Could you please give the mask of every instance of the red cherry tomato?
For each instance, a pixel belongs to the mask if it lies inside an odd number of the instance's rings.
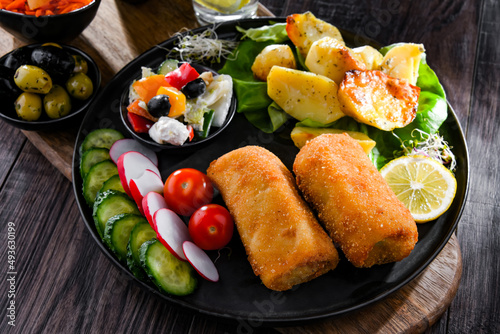
[[[195,210],[206,204],[210,203],[213,197],[213,186],[207,175],[193,168],[183,168],[172,173],[167,179],[164,186],[164,197],[167,204],[168,208],[180,215],[187,216],[191,215]]]
[[[210,204],[203,206],[194,212],[190,219],[188,227],[190,235],[196,245],[205,250],[214,250],[222,248],[228,244],[232,237],[234,226],[233,220],[227,209],[217,204]]]

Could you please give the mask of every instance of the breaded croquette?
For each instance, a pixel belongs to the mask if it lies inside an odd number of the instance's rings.
[[[339,260],[338,254],[331,240],[315,218],[311,210],[300,196],[291,173],[277,156],[263,148],[256,146],[247,146],[227,153],[210,164],[207,174],[213,183],[219,190],[234,220],[254,272],[268,289],[280,291],[291,289],[294,285],[309,281],[335,268]]]
[[[409,255],[418,239],[417,226],[410,212],[396,196],[357,142],[346,134],[324,134],[308,142],[298,153],[293,166],[297,184],[307,202],[316,210],[319,218],[335,243],[339,245],[349,261],[356,267],[370,267],[376,264],[382,264],[401,260]]]

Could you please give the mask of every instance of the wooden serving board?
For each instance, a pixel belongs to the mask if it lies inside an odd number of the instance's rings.
[[[404,287],[382,300],[368,307],[337,317],[324,320],[303,327],[277,328],[279,332],[287,333],[421,333],[434,324],[448,307],[456,294],[462,273],[461,251],[454,234],[438,257],[416,278]],[[106,84],[118,70],[150,47],[164,41],[183,28],[190,29],[198,27],[191,6],[191,1],[176,0],[174,7],[170,2],[151,0],[139,5],[133,5],[117,0],[102,2],[96,17],[90,26],[84,31],[82,35],[70,44],[87,52],[98,64],[102,74],[102,85]],[[68,180],[72,179],[71,172],[72,156],[78,127],[57,132],[42,132],[22,131],[29,140]],[[0,53],[3,54],[26,43],[14,39],[7,34],[0,31]],[[274,16],[260,4],[258,12],[259,16]],[[145,23],[138,26],[133,22]]]

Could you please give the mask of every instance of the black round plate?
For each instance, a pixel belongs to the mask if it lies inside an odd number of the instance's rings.
[[[419,241],[410,256],[400,262],[363,269],[354,268],[341,254],[341,261],[336,269],[316,279],[285,292],[277,292],[267,289],[253,273],[237,232],[229,245],[231,252],[224,248],[216,262],[221,277],[219,282],[212,283],[200,278],[198,288],[191,296],[179,297],[162,294],[152,284],[134,279],[145,289],[159,296],[164,300],[193,311],[226,319],[236,320],[243,326],[257,326],[262,325],[285,326],[341,314],[358,309],[381,299],[405,285],[419,274],[438,254],[450,238],[458,223],[466,199],[468,186],[468,154],[465,139],[455,114],[450,106],[448,119],[443,126],[441,132],[452,146],[458,162],[456,175],[458,186],[456,196],[449,210],[436,221],[418,226]],[[126,133],[120,120],[120,96],[132,79],[139,76],[141,66],[155,67],[165,59],[166,50],[172,47],[175,39],[169,39],[141,55],[121,70],[94,101],[80,129],[75,148],[73,162],[73,183],[76,198],[86,225],[100,248],[116,266],[132,276],[126,265],[120,263],[101,241],[92,219],[92,209],[87,206],[81,192],[82,182],[78,169],[79,157],[78,149],[87,133],[96,128],[113,127]],[[260,145],[275,153],[290,170],[298,150],[288,136],[289,128],[269,135],[254,128],[241,114],[236,114],[231,123],[216,139],[200,150],[184,155],[159,154],[160,168],[164,179],[174,170],[184,167],[191,167],[205,172],[211,161],[236,148],[248,145]],[[275,22],[284,22],[285,18],[263,18],[224,23],[217,27],[218,37],[224,39],[234,39],[240,36],[234,28],[238,25],[244,28],[257,27]],[[342,32],[346,42],[354,35]],[[218,256],[217,252],[209,252],[210,257],[214,260]],[[218,195],[214,200],[222,204],[222,199]],[[206,28],[200,28],[193,31],[197,34]]]

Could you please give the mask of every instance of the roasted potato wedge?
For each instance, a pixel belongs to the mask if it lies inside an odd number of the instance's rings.
[[[355,48],[351,49],[353,54],[358,60],[363,62],[366,66],[366,70],[374,70],[378,69],[382,63],[383,59],[383,55],[376,49],[368,45],[364,45],[366,46],[362,46]]]
[[[346,47],[336,39],[329,37],[325,37],[314,42],[311,46],[306,58],[305,63],[308,68],[311,72],[325,76],[333,80],[338,84],[341,83],[345,73],[349,70],[365,70],[366,68],[365,64],[356,57],[349,48]]]
[[[354,131],[347,131],[338,129],[328,128],[318,128],[302,127],[296,126],[291,133],[291,137],[296,147],[301,148],[310,140],[314,138],[323,134],[339,134],[346,133],[353,138],[357,140],[367,154],[376,146],[376,142],[371,139],[365,134],[360,132]]]
[[[352,117],[358,121],[378,128],[387,131],[391,131],[396,128],[401,128],[412,122],[416,115],[420,88],[410,84],[405,80],[394,78],[378,70],[364,71],[358,71],[354,70],[346,73],[338,92],[338,98],[340,102],[342,111],[347,115]]]
[[[288,36],[304,58],[306,57],[313,42],[314,42],[324,37],[328,36],[336,39],[343,44],[345,44],[339,30],[334,26],[320,19],[317,19],[310,11],[302,14],[294,14],[287,17],[286,29]]]
[[[401,43],[388,51],[385,55],[380,66],[380,70],[390,76],[395,78],[407,80],[410,84],[415,85],[418,78],[418,71],[420,62],[425,52],[424,46],[422,44],[406,43]]]
[[[334,81],[326,77],[309,72],[274,66],[271,70],[267,78],[268,88],[268,95],[287,113],[293,117],[301,121],[308,118],[312,120],[323,124],[327,124],[345,116],[341,110],[337,96],[338,86]]]
[[[256,58],[251,68],[255,78],[259,80],[266,81],[268,75],[270,71],[273,66],[279,66],[289,68],[296,69],[296,61],[292,49],[287,45],[282,45],[274,44],[266,47],[262,50]]]

